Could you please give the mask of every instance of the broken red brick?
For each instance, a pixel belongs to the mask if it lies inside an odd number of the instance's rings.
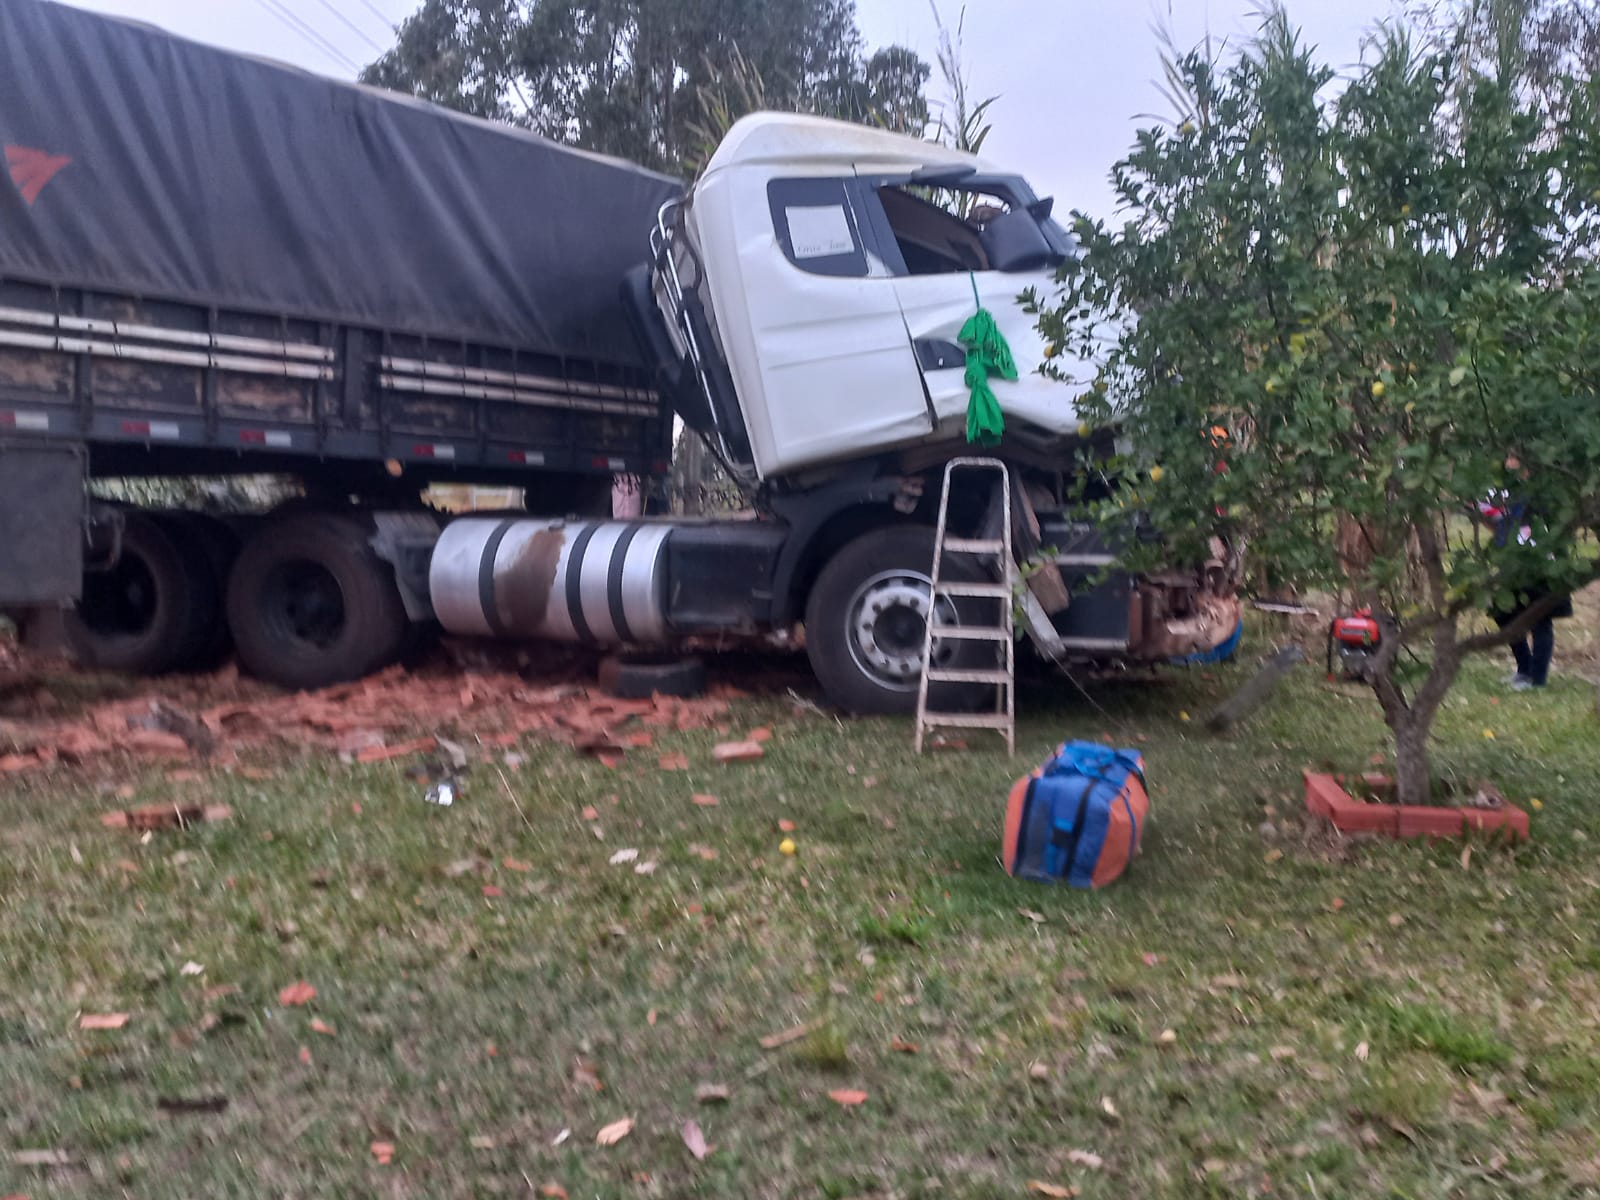
[[[720,743],[713,750],[713,759],[720,763],[742,762],[758,760],[764,757],[764,748],[759,742],[751,741]]]

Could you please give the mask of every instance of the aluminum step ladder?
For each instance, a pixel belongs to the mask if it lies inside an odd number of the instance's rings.
[[[922,753],[925,734],[937,728],[994,729],[1004,736],[1009,754],[1015,754],[1015,643],[1013,631],[1013,578],[1011,493],[1009,469],[1003,461],[987,457],[957,457],[947,462],[944,473],[931,574],[931,599],[925,630],[916,718],[915,752]],[[993,474],[998,479],[1002,501],[999,537],[992,538],[964,538],[947,536],[947,517],[952,486],[957,472]],[[997,690],[994,712],[941,712],[929,710],[930,683],[989,685]],[[988,668],[939,667],[934,661],[935,645],[947,646],[952,642],[980,642],[1000,647],[1004,665]],[[943,575],[947,553],[997,561],[999,582],[946,581]],[[953,613],[952,600],[970,598],[980,602],[969,607],[984,609],[984,619],[969,623],[940,621],[940,616]]]

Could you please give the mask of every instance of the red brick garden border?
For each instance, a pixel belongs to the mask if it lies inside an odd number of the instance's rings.
[[[1312,814],[1328,819],[1344,833],[1371,832],[1394,837],[1458,837],[1470,830],[1502,834],[1517,840],[1529,838],[1529,819],[1526,812],[1509,803],[1498,809],[1461,808],[1436,806],[1414,806],[1369,802],[1352,797],[1342,785],[1342,778],[1327,774],[1304,771],[1306,806]]]

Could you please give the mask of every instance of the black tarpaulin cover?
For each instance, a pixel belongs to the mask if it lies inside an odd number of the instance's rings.
[[[648,256],[648,234],[659,206],[681,190],[675,181],[623,162],[572,150],[535,136],[404,98],[182,40],[151,27],[107,18],[40,0],[0,0],[0,276],[328,320],[618,363],[641,361],[619,302],[623,272]]]

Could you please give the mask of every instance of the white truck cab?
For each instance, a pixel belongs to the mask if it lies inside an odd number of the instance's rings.
[[[762,112],[736,123],[683,203],[666,209],[657,232],[658,298],[680,354],[690,352],[733,393],[710,412],[726,460],[749,480],[767,480],[867,454],[960,436],[970,395],[958,332],[981,304],[993,313],[1017,360],[1019,379],[991,381],[1006,419],[1034,441],[1055,441],[1073,434],[1080,421],[1066,389],[1037,374],[1046,346],[1016,298],[1027,286],[1045,287],[1074,244],[1023,179],[973,155],[886,131],[808,116]],[[700,313],[685,313],[685,295],[703,311],[703,345],[694,345]]]

